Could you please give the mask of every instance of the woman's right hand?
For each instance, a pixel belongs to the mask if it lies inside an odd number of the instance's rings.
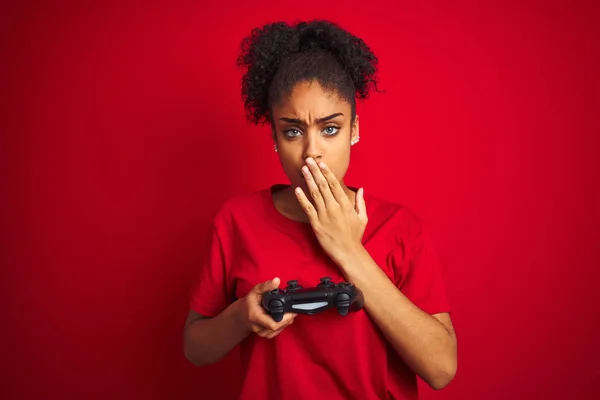
[[[240,299],[240,312],[242,320],[250,330],[259,336],[264,338],[271,339],[281,333],[285,328],[293,323],[294,319],[297,315],[296,313],[285,313],[281,322],[274,321],[270,314],[265,311],[261,304],[263,293],[272,290],[277,289],[280,283],[279,277],[272,280],[260,283],[253,288],[244,298]]]

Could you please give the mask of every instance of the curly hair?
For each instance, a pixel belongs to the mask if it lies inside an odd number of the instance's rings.
[[[356,113],[356,99],[367,99],[372,88],[377,90],[376,73],[378,60],[364,41],[329,21],[315,20],[307,22],[298,22],[292,25],[281,22],[277,22],[253,29],[250,35],[243,39],[241,46],[242,51],[237,60],[237,65],[245,71],[242,81],[242,96],[248,120],[256,124],[272,123],[271,106],[277,103],[282,96],[288,95],[295,85],[299,82],[316,80],[327,91],[334,92],[350,103],[353,121]]]

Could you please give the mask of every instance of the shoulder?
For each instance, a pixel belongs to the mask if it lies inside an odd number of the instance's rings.
[[[218,229],[230,226],[241,220],[246,220],[255,216],[265,208],[266,200],[270,190],[269,188],[265,188],[258,190],[252,191],[231,196],[224,201],[213,217],[213,226]]]
[[[389,231],[397,235],[405,237],[410,237],[419,236],[423,229],[423,220],[411,207],[399,201],[384,198],[377,195],[366,195],[365,200],[369,221],[368,225],[373,229],[380,229],[384,227]]]

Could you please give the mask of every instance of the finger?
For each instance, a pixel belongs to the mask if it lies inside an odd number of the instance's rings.
[[[322,196],[327,207],[332,206],[337,202],[330,188],[329,183],[321,171],[321,170],[315,161],[310,157],[306,161],[310,171],[313,179],[317,186],[321,195]]]
[[[257,335],[261,337],[266,338],[270,333],[275,332],[267,329],[265,329],[257,332],[255,332],[256,334]]]
[[[280,328],[280,329],[273,331],[267,333],[264,337],[268,339],[271,339],[278,335],[282,332],[284,328]]]
[[[309,200],[304,192],[301,188],[296,188],[295,193],[298,201],[303,209],[305,213],[308,217],[310,222],[313,226],[318,222],[318,215],[317,211],[313,205]]]
[[[252,318],[253,323],[259,325],[264,329],[273,331],[282,328],[291,324],[295,318],[297,314],[293,313],[285,313],[281,321],[277,322],[274,320],[270,314],[263,310]]]
[[[293,313],[285,313],[283,318],[280,322],[281,325],[286,326],[293,323],[294,320],[297,314]]]
[[[364,188],[360,188],[357,193],[355,203],[356,201],[356,210],[358,214],[360,219],[363,221],[367,221],[368,217],[367,216],[366,203],[364,197]]]
[[[257,334],[259,334],[264,331],[266,331],[266,329],[262,326],[258,324],[253,323],[252,325],[251,323],[251,331]]]
[[[286,328],[293,324],[294,319],[293,317],[289,317],[290,314],[285,314],[289,316],[288,317],[287,321],[285,320],[281,322],[282,325],[285,321],[285,324],[273,330],[267,331],[265,337],[270,338],[272,338],[276,336]]]
[[[351,203],[337,178],[331,169],[323,162],[319,162],[318,165],[322,174],[328,183],[332,194],[337,202],[341,205],[345,207],[351,207]]]
[[[280,283],[280,278],[276,277],[271,280],[260,283],[254,287],[254,292],[258,294],[261,294],[268,291],[273,290],[278,288]]]
[[[251,322],[260,326],[264,329],[269,330],[276,330],[284,326],[288,321],[283,319],[278,322],[274,320],[272,315],[271,315],[265,310],[261,306],[261,309],[253,312],[250,318]],[[284,318],[287,316],[284,314]]]
[[[305,179],[308,191],[315,204],[316,209],[317,213],[325,211],[326,206],[325,201],[321,192],[311,172],[309,167],[305,165],[302,168],[302,172]]]

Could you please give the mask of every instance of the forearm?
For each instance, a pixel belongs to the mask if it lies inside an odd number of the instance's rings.
[[[438,320],[420,309],[405,296],[389,279],[364,249],[359,249],[353,256],[344,261],[342,269],[347,279],[358,287],[363,293],[365,300],[365,310],[380,329],[386,338],[407,364],[411,368],[432,387],[440,388],[446,385],[453,377],[456,369],[456,343],[454,333],[450,331]]]
[[[186,358],[196,366],[201,366],[211,364],[216,362],[223,358],[251,333],[250,328],[241,323],[238,315],[239,301],[236,301],[214,318],[205,318],[199,319],[191,323],[185,330],[185,335],[184,342]]]

